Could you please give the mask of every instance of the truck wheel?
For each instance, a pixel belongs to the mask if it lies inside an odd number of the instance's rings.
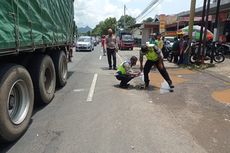
[[[68,68],[68,64],[66,54],[62,51],[59,51],[55,52],[52,56],[52,57],[55,69],[56,75],[56,81],[57,87],[61,87],[65,86],[66,82],[67,82]]]
[[[31,61],[31,66],[29,69],[33,82],[34,87],[35,99],[36,104],[46,104],[50,103],[54,96],[55,89],[56,85],[56,77],[54,65],[52,60],[50,56],[47,55],[37,54],[33,59],[32,63]]]
[[[0,142],[11,142],[17,140],[26,130],[29,124],[32,114],[34,102],[34,97],[33,86],[31,78],[29,73],[24,67],[17,65],[10,64],[0,67]]]

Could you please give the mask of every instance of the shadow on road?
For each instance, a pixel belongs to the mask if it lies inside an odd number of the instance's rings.
[[[15,144],[16,142],[12,143],[4,144],[0,144],[0,153],[5,153],[9,151]]]
[[[0,141],[0,153],[5,153],[9,151],[17,142],[16,140],[15,142],[11,143],[1,143]],[[33,116],[40,111],[49,105],[50,104],[44,105],[38,104],[34,104],[34,108],[32,116]],[[74,73],[73,71],[69,71],[68,74],[68,80]],[[29,127],[27,128],[29,128],[33,121],[32,118],[29,124]],[[60,90],[61,89],[63,88],[57,88],[56,91]],[[20,138],[19,139],[20,141]]]
[[[20,137],[17,141],[9,143],[1,143],[0,141],[0,153],[5,153],[9,151],[18,141],[19,139],[20,141]],[[33,123],[33,119],[31,119],[29,125],[29,126]],[[25,130],[25,132],[22,136],[27,132]]]
[[[159,90],[159,88],[154,86],[149,86],[146,90],[143,85],[128,85],[130,86],[126,89],[120,87],[118,83],[117,85],[114,85],[114,87],[122,90],[141,90],[150,91]]]

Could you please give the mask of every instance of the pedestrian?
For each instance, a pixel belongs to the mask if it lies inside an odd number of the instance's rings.
[[[161,34],[157,33],[156,36],[155,44],[157,45],[158,49],[160,49],[161,55],[163,58],[164,56],[162,50],[164,46],[164,43],[161,37]]]
[[[136,65],[137,60],[138,60],[136,56],[132,56],[130,59],[130,60],[123,62],[118,68],[118,70],[115,75],[116,78],[121,81],[119,87],[124,88],[128,88],[129,86],[128,82],[132,80],[134,78],[139,76],[140,74],[140,72],[135,73],[132,69],[132,67]]]
[[[110,71],[112,68],[112,56],[113,58],[113,69],[116,70],[117,70],[116,63],[116,51],[118,51],[117,40],[116,42],[116,37],[113,33],[113,31],[110,27],[110,29],[108,29],[108,34],[106,38],[106,43],[107,55],[109,67]]]
[[[184,60],[184,56],[185,46],[186,37],[188,36],[186,33],[185,35],[181,35],[181,37],[179,43],[179,49],[180,47],[179,51],[180,49],[179,54],[179,58],[178,65],[183,64]]]
[[[174,42],[172,46],[172,58],[170,62],[174,61],[173,62],[173,63],[177,63],[178,62],[178,58],[180,49],[179,41],[177,37],[175,37],[174,40]]]
[[[229,43],[230,41],[230,33],[228,32],[227,31],[225,35],[226,37],[226,42]]]
[[[105,35],[102,35],[101,43],[103,50],[103,56],[106,56],[106,52],[105,45],[106,40]]]
[[[161,34],[158,33],[156,36],[158,38],[155,40],[155,44],[156,43],[158,48],[162,51],[164,43],[162,39],[161,38]]]
[[[149,40],[150,45],[151,44],[155,44],[156,40],[156,38],[155,33],[151,34],[150,33]]]
[[[145,87],[146,89],[149,85],[150,80],[148,75],[153,65],[156,66],[156,67],[162,76],[167,82],[169,84],[170,88],[174,88],[174,85],[173,85],[168,73],[165,67],[164,68],[163,58],[162,58],[160,49],[155,45],[153,44],[149,44],[148,41],[144,47],[143,45],[140,51],[140,70],[143,71],[143,56],[145,55],[147,59],[147,60],[144,66],[144,77]]]
[[[190,47],[189,42],[189,38],[188,34],[184,36],[183,47],[183,52],[182,50],[183,58],[182,64],[189,64],[189,49]]]

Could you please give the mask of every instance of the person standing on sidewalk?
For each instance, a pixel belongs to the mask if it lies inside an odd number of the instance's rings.
[[[103,56],[106,56],[106,52],[105,45],[106,40],[105,35],[102,35],[101,43],[103,50]]]
[[[155,44],[156,43],[158,48],[161,50],[163,49],[164,42],[163,41],[161,38],[161,34],[158,33],[156,37],[158,38],[155,40]]]
[[[174,85],[173,85],[168,73],[165,67],[164,68],[163,58],[162,58],[160,49],[155,45],[153,44],[149,44],[148,41],[144,47],[143,45],[140,51],[140,70],[143,71],[143,56],[145,55],[147,59],[147,60],[144,66],[144,77],[145,87],[146,89],[149,85],[150,80],[148,75],[153,65],[155,65],[162,76],[167,82],[169,84],[170,88],[174,88]]]
[[[113,31],[110,27],[110,29],[108,29],[108,34],[106,38],[106,43],[107,55],[109,67],[110,71],[112,68],[112,56],[113,58],[113,69],[116,70],[117,70],[116,63],[116,51],[118,50],[117,47],[118,49],[117,44],[116,37],[113,33]]]
[[[140,74],[140,72],[138,73],[133,72],[132,67],[133,66],[135,66],[137,61],[138,60],[136,56],[132,56],[129,61],[126,61],[121,64],[118,68],[118,70],[115,75],[116,78],[121,81],[119,87],[122,88],[128,88],[129,84],[127,83],[130,81],[134,78],[139,76]]]
[[[174,61],[172,62],[177,64],[178,60],[178,59],[180,48],[179,41],[177,37],[175,37],[174,40],[174,42],[172,46],[172,58],[170,62]]]

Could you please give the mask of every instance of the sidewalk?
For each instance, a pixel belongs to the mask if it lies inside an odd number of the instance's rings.
[[[230,78],[230,56],[226,56],[225,61],[223,63],[215,64],[215,67],[209,68],[205,71],[207,71],[212,72],[217,74],[222,75],[226,77]]]

